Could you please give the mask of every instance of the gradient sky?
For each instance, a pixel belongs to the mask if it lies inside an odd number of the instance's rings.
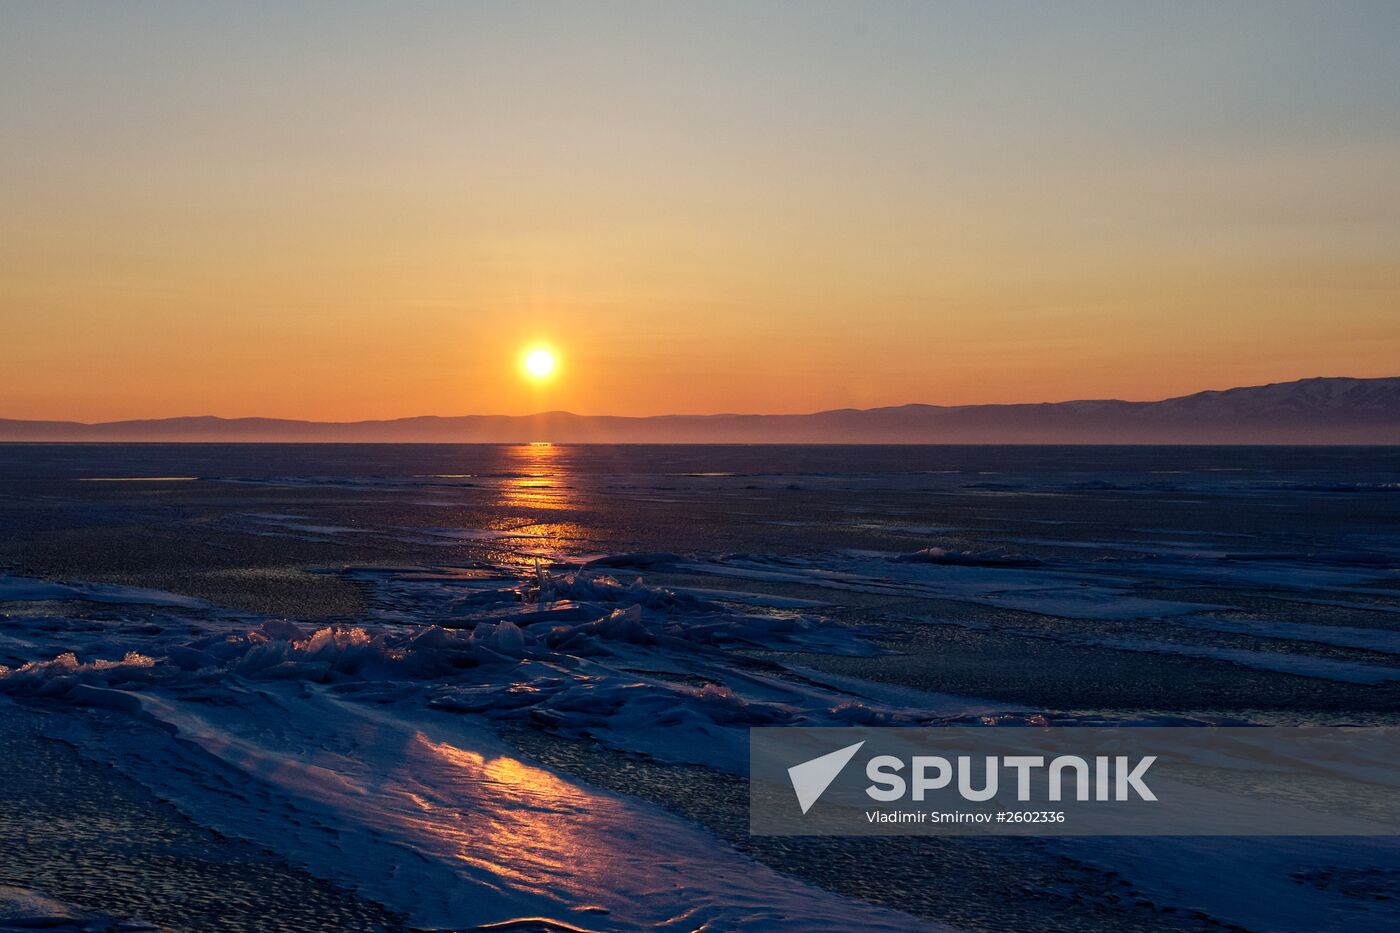
[[[530,3],[260,4],[0,2],[0,417],[94,420],[200,414],[356,419],[432,413],[808,411],[832,407],[1116,397],[1141,399],[1314,375],[1397,375],[1400,354],[1400,3],[1369,3]],[[539,339],[560,349],[563,370],[545,390],[526,385],[517,374],[519,350]]]

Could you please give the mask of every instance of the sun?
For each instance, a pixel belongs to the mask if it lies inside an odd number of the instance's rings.
[[[532,347],[525,352],[522,361],[522,367],[526,375],[533,380],[541,382],[550,379],[555,373],[558,365],[556,356],[553,351],[545,347]]]

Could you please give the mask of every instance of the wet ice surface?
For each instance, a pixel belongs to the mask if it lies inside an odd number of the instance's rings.
[[[207,826],[252,841],[429,927],[541,917],[584,929],[894,929],[946,919],[981,928],[1093,928],[1106,922],[1073,890],[1037,915],[984,899],[922,899],[868,883],[853,888],[883,907],[836,895],[854,886],[798,865],[803,854],[767,853],[760,865],[690,820],[722,833],[725,816],[689,811],[664,792],[640,801],[606,771],[626,759],[741,776],[749,726],[967,722],[1393,722],[1400,705],[1399,463],[1390,451],[683,448],[94,448],[0,449],[0,525],[14,542],[1,583],[0,692],[54,711],[49,732],[131,776]],[[1400,862],[1389,844],[1058,840],[1055,850],[1122,875],[1147,905],[1120,915],[1143,928],[1225,921],[1256,929],[1392,928]],[[354,610],[251,611],[241,594],[279,578],[299,580]],[[551,769],[500,736],[541,736]],[[570,774],[566,744],[600,749]],[[132,480],[141,474],[202,477],[177,484]],[[119,474],[121,484],[72,482]]]

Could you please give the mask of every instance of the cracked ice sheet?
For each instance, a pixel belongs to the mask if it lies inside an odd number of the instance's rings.
[[[323,688],[296,683],[212,688],[207,702],[195,706],[156,694],[103,690],[117,704],[139,695],[143,716],[161,727],[115,725],[109,718],[65,717],[70,735],[85,750],[109,761],[206,825],[274,849],[294,863],[408,915],[419,926],[456,927],[542,916],[588,929],[687,931],[701,929],[768,931],[951,929],[815,889],[754,863],[703,831],[651,805],[596,790],[521,759],[470,718],[414,709],[411,722],[390,711],[342,701]]]
[[[703,562],[694,561],[679,565],[685,571],[730,579],[802,584],[817,588],[859,592],[898,597],[914,597],[966,602],[1060,617],[1091,620],[1165,617],[1222,608],[1213,604],[1137,597],[1130,593],[1136,581],[1125,577],[1054,570],[969,566],[944,566],[896,562],[897,555],[864,554],[833,557],[820,565],[803,566],[788,562],[742,559]]]
[[[185,608],[189,609],[204,608],[210,605],[202,600],[162,591],[116,585],[83,582],[68,584],[0,574],[0,602],[13,601],[51,601],[80,600],[88,602],[115,604],[131,604]]]
[[[1333,681],[1366,684],[1379,684],[1400,679],[1400,667],[1391,667],[1289,653],[1205,645],[1190,645],[1136,638],[1095,637],[1077,640],[1082,644],[1090,644],[1119,649],[1226,661],[1246,667]]]

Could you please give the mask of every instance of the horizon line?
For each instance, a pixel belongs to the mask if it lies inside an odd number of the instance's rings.
[[[1263,388],[1319,381],[1383,381],[1400,379],[1400,375],[1370,377],[1350,376],[1314,376],[1248,385],[1236,385],[1223,388],[1211,388],[1155,399],[1126,399],[1109,397],[1009,402],[974,403],[951,405],[926,402],[910,402],[861,408],[849,406],[801,412],[750,412],[664,413],[645,415],[587,414],[558,409],[521,414],[471,413],[450,415],[420,414],[346,420],[328,420],[282,416],[193,414],[124,418],[102,421],[84,421],[73,419],[0,417],[0,421],[73,425],[84,427],[97,427],[144,422],[165,422],[187,420],[211,420],[225,422],[250,421],[271,421],[326,425],[352,425],[432,419],[449,420],[468,418],[499,419],[525,419],[558,416],[578,418],[606,418],[622,420],[644,420],[674,418],[796,418],[847,412],[870,412],[914,407],[947,409],[986,408],[1089,403],[1154,404],[1174,401],[1204,394]]]

